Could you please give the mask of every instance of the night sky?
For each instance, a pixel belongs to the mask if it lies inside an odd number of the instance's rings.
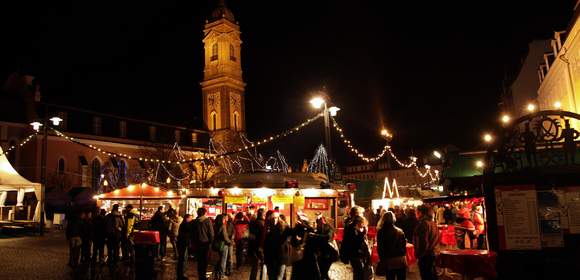
[[[338,119],[355,144],[370,155],[380,150],[379,128],[386,126],[395,133],[394,145],[402,155],[420,155],[435,148],[451,144],[465,150],[479,149],[480,134],[496,124],[499,98],[505,78],[513,80],[530,40],[550,37],[553,31],[566,29],[572,16],[573,1],[400,1],[396,6],[389,1],[267,1],[229,0],[228,4],[242,28],[242,60],[246,90],[247,131],[250,139],[257,139],[291,126],[316,113],[307,105],[312,91],[325,86],[334,103],[341,108]],[[128,1],[12,1],[0,10],[0,21],[3,50],[0,54],[0,82],[16,69],[33,74],[41,80],[44,101],[150,120],[194,126],[201,123],[201,82],[203,65],[202,32],[204,20],[216,4],[215,0]],[[322,121],[303,132],[265,150],[279,149],[294,162],[311,157],[316,145],[322,141]],[[340,163],[353,162],[353,157],[338,142],[333,146]]]

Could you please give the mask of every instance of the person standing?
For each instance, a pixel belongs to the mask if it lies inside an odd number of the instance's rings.
[[[216,280],[224,279],[226,268],[229,251],[229,246],[233,243],[230,239],[228,234],[227,223],[227,214],[221,214],[216,217],[214,226],[215,238],[212,245],[212,249],[219,254],[219,259],[214,268],[214,275]]]
[[[380,265],[384,265],[386,280],[406,280],[406,274],[407,265],[406,258],[406,239],[403,230],[395,226],[396,218],[395,214],[391,212],[386,212],[382,219],[383,227],[377,232],[377,239],[378,245],[377,249],[380,260]]]
[[[445,214],[446,208],[444,206],[440,206],[435,213],[436,213],[436,218],[437,224],[444,224],[446,223],[445,218]]]
[[[157,253],[157,257],[164,259],[166,252],[167,241],[168,227],[168,219],[163,211],[164,206],[159,206],[157,210],[154,214],[151,219],[151,226],[153,230],[159,232],[160,240],[159,247]]]
[[[93,228],[91,216],[91,212],[83,212],[81,223],[81,237],[82,241],[81,252],[81,263],[86,264],[91,262],[91,249],[93,241]]]
[[[348,264],[351,257],[353,244],[354,240],[353,239],[355,235],[356,231],[354,221],[356,217],[362,217],[364,210],[362,207],[357,206],[353,206],[349,212],[349,216],[344,222],[344,228],[343,239],[340,248],[340,259],[344,264]]]
[[[428,280],[437,279],[434,266],[435,256],[435,249],[440,240],[439,232],[437,226],[433,220],[433,214],[431,209],[426,205],[422,205],[417,208],[417,217],[419,221],[414,233],[415,256],[417,257],[421,278],[423,280]]]
[[[226,266],[225,273],[226,276],[230,276],[233,268],[233,264],[234,246],[235,245],[234,240],[235,234],[235,230],[233,222],[233,215],[230,213],[225,216],[226,220],[226,224],[227,234],[230,241],[228,245],[228,249],[229,251],[227,257],[227,262]]]
[[[193,240],[195,248],[197,263],[198,276],[200,280],[206,280],[206,273],[208,262],[208,255],[210,246],[214,239],[214,231],[210,219],[206,215],[206,208],[200,207],[197,211],[198,217],[194,220],[192,225],[193,231]]]
[[[107,247],[109,263],[111,265],[115,265],[119,258],[119,252],[120,240],[124,226],[124,220],[122,215],[119,211],[119,204],[114,204],[110,213],[106,217],[106,223],[107,243],[108,241]]]
[[[134,227],[138,220],[137,214],[137,209],[134,209],[132,205],[128,204],[125,208],[125,221],[126,221],[122,239],[123,253],[123,259],[132,263],[136,262],[135,261],[135,255],[133,237]]]
[[[355,231],[352,240],[351,252],[349,261],[351,264],[353,271],[353,280],[368,280],[373,279],[373,272],[370,258],[371,256],[371,250],[368,241],[367,232],[368,234],[368,222],[364,217],[356,216],[352,222]]]
[[[81,220],[84,213],[81,213],[79,217],[79,215],[71,211],[67,215],[67,223],[65,233],[68,241],[69,247],[69,261],[68,265],[74,269],[79,265],[80,257],[82,242],[81,234],[82,230],[82,222]]]
[[[330,280],[328,273],[332,263],[338,259],[338,249],[334,240],[334,229],[326,220],[322,213],[318,212],[316,222],[316,238],[320,240],[320,248],[317,260],[321,278],[323,280]]]
[[[249,243],[249,251],[252,258],[251,262],[252,262],[250,277],[249,280],[256,280],[259,272],[259,280],[265,280],[263,245],[266,232],[266,228],[264,218],[264,208],[259,208],[256,214],[256,218],[250,222],[249,228],[250,232]]]
[[[416,214],[416,210],[412,208],[407,208],[407,213],[405,218],[400,224],[401,228],[404,232],[405,237],[406,237],[408,242],[410,243],[414,243],[413,237],[415,229],[419,221],[418,220]]]
[[[475,209],[473,219],[474,225],[475,225],[477,240],[477,249],[484,249],[485,239],[486,235],[485,226],[485,222],[483,216],[483,209],[481,205],[479,205],[475,207]]]
[[[96,211],[92,219],[93,229],[93,242],[92,263],[105,263],[104,253],[105,239],[106,239],[105,218],[106,211],[104,209],[100,209],[97,213]]]
[[[178,253],[177,244],[177,239],[178,237],[180,224],[181,224],[183,219],[178,215],[177,216],[177,212],[173,211],[169,217],[169,229],[168,234],[170,242],[174,250],[174,255],[175,253],[174,259],[177,259],[179,255]]]
[[[264,242],[264,260],[267,267],[268,280],[283,280],[285,276],[286,266],[289,260],[289,238],[291,235],[291,231],[286,223],[280,219],[280,215],[279,212],[275,212],[271,215],[269,223],[270,227],[266,235]]]
[[[249,235],[249,223],[247,218],[242,212],[238,212],[235,217],[234,224],[235,233],[234,240],[235,244],[236,262],[236,268],[239,269],[244,262],[247,250],[247,242]]]
[[[190,214],[186,214],[182,222],[180,223],[178,231],[176,243],[177,249],[177,255],[178,259],[176,268],[177,270],[177,279],[185,279],[187,278],[184,271],[184,267],[187,254],[192,254],[189,252],[185,253],[189,247],[191,242],[192,242],[191,238],[193,234],[192,225],[192,217]]]

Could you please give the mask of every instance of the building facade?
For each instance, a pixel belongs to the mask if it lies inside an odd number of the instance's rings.
[[[236,21],[232,12],[228,9],[223,0],[220,0],[216,9],[211,14],[205,24],[203,41],[205,58],[204,73],[204,78],[201,83],[203,100],[203,118],[207,129],[211,134],[213,139],[224,146],[226,150],[233,150],[241,145],[240,133],[245,132],[245,99],[244,95],[245,85],[242,78],[241,61],[241,49],[240,28]]]
[[[544,54],[543,61],[539,66],[538,71],[538,78],[540,82],[537,101],[539,110],[560,109],[577,113],[580,112],[580,36],[578,36],[580,29],[580,23],[577,18],[580,12],[578,4],[576,4],[574,16],[567,30],[554,33],[554,37],[550,42],[549,51]]]
[[[364,181],[372,181],[382,183],[385,178],[389,178],[390,181],[396,180],[398,186],[420,186],[425,185],[433,181],[429,175],[421,176],[423,174],[426,174],[427,169],[424,167],[419,168],[419,173],[416,168],[393,168],[391,163],[388,161],[378,161],[380,162],[348,166],[346,166],[342,175],[344,180],[349,181],[349,180]],[[433,173],[437,170],[437,172],[441,172],[442,166],[437,164],[429,166]]]

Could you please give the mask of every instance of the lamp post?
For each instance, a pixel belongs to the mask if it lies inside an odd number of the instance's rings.
[[[43,123],[36,122],[36,121],[30,124],[36,132],[42,127],[43,133],[43,137],[41,155],[41,186],[40,209],[40,235],[44,235],[45,223],[45,196],[47,180],[47,173],[46,168],[47,158],[48,136],[48,127],[49,123],[47,107],[45,107],[45,112],[44,116]],[[50,120],[54,126],[58,126],[62,119],[58,117],[51,117]]]
[[[330,116],[336,116],[340,108],[334,106],[328,107],[327,102],[321,97],[315,97],[310,100],[310,104],[317,109],[323,109],[324,125],[324,141],[327,153],[328,160],[333,167],[333,159],[331,139]]]

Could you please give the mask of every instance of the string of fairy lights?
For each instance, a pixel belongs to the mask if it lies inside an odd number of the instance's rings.
[[[324,114],[320,113],[293,127],[275,135],[270,136],[256,142],[248,143],[243,147],[233,151],[229,151],[218,154],[200,153],[202,155],[197,155],[193,156],[188,159],[184,158],[175,160],[167,160],[156,158],[131,155],[123,153],[116,153],[95,145],[83,143],[80,139],[71,137],[52,127],[49,128],[57,135],[69,141],[88,148],[107,156],[123,158],[130,160],[136,160],[145,162],[149,162],[167,164],[175,164],[192,163],[205,160],[222,159],[230,155],[256,148],[265,144],[279,140],[302,130],[302,129],[323,116]]]
[[[433,169],[428,165],[424,166],[425,171],[421,171],[421,169],[417,163],[417,158],[411,155],[408,162],[404,162],[399,159],[393,151],[391,146],[387,142],[382,149],[376,156],[368,156],[364,154],[352,145],[352,141],[344,134],[342,129],[334,117],[331,118],[333,122],[333,126],[348,149],[359,158],[364,161],[368,163],[377,161],[382,158],[387,154],[402,168],[412,168],[414,167],[417,173],[421,178],[426,178],[428,175],[431,182],[435,182],[439,180],[439,171]]]
[[[3,151],[0,155],[5,156],[7,156],[10,152],[14,150],[18,147],[22,147],[28,143],[33,138],[39,133],[35,132],[27,137],[20,143],[19,144],[10,146],[7,150]]]

